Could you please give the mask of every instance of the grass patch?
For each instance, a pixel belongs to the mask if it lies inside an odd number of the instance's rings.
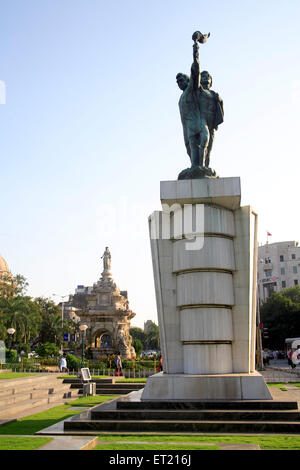
[[[117,380],[116,378],[116,383],[146,383],[147,379],[148,378],[118,378]]]
[[[230,444],[258,444],[262,450],[300,450],[300,436],[298,435],[291,436],[281,435],[262,435],[248,436],[232,435],[228,436],[216,435],[201,435],[201,436],[192,434],[188,435],[122,435],[99,435],[98,437],[100,441],[122,441],[122,446],[127,441],[131,441],[131,449],[136,449],[138,444],[133,444],[132,441],[148,442],[154,445],[156,442],[163,446],[162,449],[167,447],[160,442],[172,442],[175,446],[177,441],[182,446],[182,449],[190,449],[189,443],[203,443],[207,444],[211,443],[216,445],[225,443]],[[115,443],[116,446],[120,446],[121,444]],[[196,445],[191,448],[195,449]],[[120,449],[120,447],[115,448]]]
[[[27,373],[9,372],[7,373],[0,373],[0,380],[7,379],[12,379],[26,377],[30,376],[34,376],[37,374],[33,373]]]
[[[32,435],[45,428],[51,426],[72,416],[80,412],[80,410],[76,409],[79,406],[94,406],[98,403],[101,403],[112,398],[110,394],[109,396],[83,397],[78,399],[74,402],[67,403],[36,414],[25,417],[17,421],[8,423],[0,426],[0,435]],[[96,400],[88,401],[93,398]]]
[[[0,436],[0,450],[35,450],[48,442],[52,441],[52,438],[42,437],[6,437]]]
[[[287,385],[292,385],[298,387],[300,387],[300,382],[284,382],[286,383],[280,382],[276,382],[272,383],[267,383],[268,387],[274,387],[278,388],[285,387]]]
[[[98,395],[94,396],[81,397],[76,400],[69,403],[69,406],[75,407],[79,406],[88,407],[92,407],[96,405],[112,399],[118,398],[120,396],[118,395]]]
[[[187,445],[189,444],[184,445],[180,444],[176,445],[170,444],[149,444],[145,443],[137,444],[135,443],[121,444],[117,442],[116,443],[106,444],[96,446],[93,450],[119,450],[117,451],[126,450],[175,450],[175,451],[182,450],[220,450],[220,447],[216,445]]]

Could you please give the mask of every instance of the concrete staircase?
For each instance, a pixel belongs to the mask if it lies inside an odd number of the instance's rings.
[[[62,379],[58,379],[56,374],[41,374],[34,376],[14,379],[0,380],[0,419],[13,418],[26,415],[30,410],[33,414],[37,408],[46,407],[51,404],[54,406],[78,397],[78,389],[71,390],[70,384],[64,384]]]
[[[96,395],[120,395],[127,394],[133,391],[141,390],[145,384],[143,383],[118,383],[114,377],[109,378],[99,379],[92,379],[92,382],[96,382]],[[70,384],[71,389],[77,389],[80,396],[83,392],[83,385],[79,379],[69,378],[65,378],[64,381],[65,384]]]
[[[173,433],[262,433],[300,433],[300,413],[297,402],[259,401],[211,402],[141,402],[131,401],[124,397],[115,401],[114,408],[111,403],[109,407],[100,405],[91,409],[89,414],[76,417],[69,421],[65,421],[64,426],[65,431],[113,432],[118,433],[122,432],[141,433],[149,432],[162,433],[168,432]]]

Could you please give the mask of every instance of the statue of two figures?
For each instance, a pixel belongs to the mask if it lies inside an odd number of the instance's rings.
[[[212,76],[206,71],[200,72],[199,51],[199,43],[205,43],[210,34],[204,35],[198,31],[193,34],[192,38],[194,42],[193,47],[193,63],[191,67],[191,77],[182,73],[178,73],[176,77],[177,83],[179,87],[183,92],[179,101],[179,106],[186,148],[191,161],[191,168],[184,170],[179,174],[178,179],[189,179],[209,177],[216,177],[216,172],[210,168],[210,155],[214,140],[215,132],[223,121],[224,113],[222,100],[217,93],[211,90],[212,82]]]

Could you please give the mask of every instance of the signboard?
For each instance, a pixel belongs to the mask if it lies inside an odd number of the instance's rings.
[[[90,373],[89,368],[81,368],[81,376],[83,381],[87,381],[91,380],[91,376]]]

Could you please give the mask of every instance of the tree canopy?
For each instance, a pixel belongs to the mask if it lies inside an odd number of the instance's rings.
[[[132,336],[133,340],[139,340],[142,344],[143,349],[146,350],[152,349],[157,351],[160,347],[159,338],[159,329],[157,325],[153,322],[151,322],[150,326],[148,326],[147,330],[144,330],[138,327],[131,327],[130,330],[130,335]]]
[[[272,349],[284,350],[285,339],[287,338],[300,337],[300,286],[294,286],[296,287],[286,289],[280,292],[274,292],[264,303],[261,308],[261,319],[264,328],[268,328],[268,339],[263,340],[263,346]]]
[[[29,352],[31,348],[37,347],[44,343],[52,343],[57,346],[61,346],[64,333],[75,333],[77,326],[72,320],[61,318],[61,308],[50,299],[39,297],[34,299],[26,294],[28,284],[25,278],[20,275],[14,276],[1,277],[0,288],[0,340],[8,342],[8,337],[7,328],[14,328],[15,332],[12,336],[12,344],[17,346],[19,350],[23,349]]]

